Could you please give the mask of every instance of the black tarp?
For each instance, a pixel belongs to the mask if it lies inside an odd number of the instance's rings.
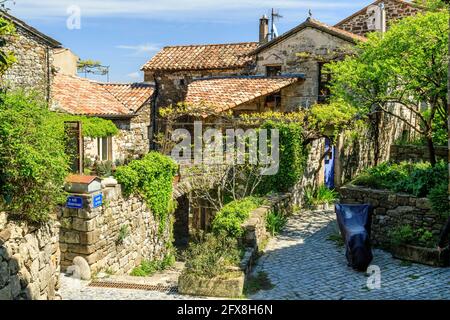
[[[346,257],[349,264],[353,269],[360,271],[366,271],[373,258],[371,247],[370,238],[371,218],[369,205],[336,204],[335,209],[338,223],[346,248]]]

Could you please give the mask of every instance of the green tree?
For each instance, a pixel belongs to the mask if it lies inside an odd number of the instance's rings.
[[[14,56],[12,52],[6,51],[7,42],[9,38],[15,34],[15,29],[12,23],[5,19],[0,17],[0,77],[4,73],[9,66],[16,61]]]
[[[376,33],[369,34],[368,41],[359,44],[354,55],[349,56],[342,61],[330,63],[328,67],[333,76],[331,87],[334,100],[343,101],[357,108],[358,112],[368,115],[383,112],[399,119],[423,136],[427,143],[430,154],[430,162],[435,166],[436,160],[433,138],[436,129],[435,120],[447,118],[447,79],[448,57],[448,13],[440,11],[428,13],[406,18],[393,25],[388,32],[383,35]],[[411,113],[418,119],[418,123],[411,121],[409,116],[393,112],[392,108],[394,104]]]
[[[55,117],[54,113],[48,110],[46,102],[21,92],[0,93],[0,211],[5,211],[10,214],[29,221],[38,222],[45,221],[53,211],[56,205],[64,200],[63,184],[68,171],[68,158],[65,153],[64,129],[59,118]]]

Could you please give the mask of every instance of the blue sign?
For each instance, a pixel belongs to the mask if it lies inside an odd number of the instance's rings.
[[[67,199],[66,206],[67,208],[74,209],[82,209],[83,207],[83,199],[82,197],[74,196],[69,196]]]
[[[103,202],[103,196],[100,192],[100,194],[94,196],[93,199],[93,208],[96,208],[102,206]]]

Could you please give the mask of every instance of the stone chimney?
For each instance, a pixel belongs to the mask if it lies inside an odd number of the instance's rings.
[[[262,45],[268,42],[269,36],[269,20],[267,16],[265,15],[264,15],[260,18],[259,37],[259,44]]]

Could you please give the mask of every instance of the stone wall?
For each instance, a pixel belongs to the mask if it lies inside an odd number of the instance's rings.
[[[385,5],[387,28],[397,20],[406,17],[411,16],[423,11],[423,10],[404,1],[394,0],[386,0],[382,1]],[[336,25],[338,28],[360,35],[365,35],[369,32],[374,30],[369,30],[368,25],[368,21],[375,18],[371,15],[370,8],[366,8]]]
[[[16,26],[17,35],[9,40],[5,50],[13,52],[17,61],[6,72],[1,79],[2,86],[17,88],[23,88],[28,90],[32,89],[42,93],[45,98],[49,98],[49,93],[52,74],[51,68],[53,59],[53,54],[52,49],[42,40],[21,27]]]
[[[0,300],[27,299],[55,299],[55,292],[59,286],[60,263],[59,238],[59,223],[53,220],[45,224],[38,227],[13,221],[8,221],[6,213],[0,213]]]
[[[106,187],[102,189],[103,199],[103,206],[93,209],[92,200],[92,195],[80,195],[84,201],[84,209],[62,209],[59,217],[61,224],[60,242],[61,254],[61,265],[64,270],[71,265],[74,258],[80,256],[86,259],[93,273],[100,271],[110,271],[116,274],[122,274],[129,273],[132,269],[140,264],[142,260],[155,260],[163,258],[167,252],[167,245],[171,238],[169,227],[170,223],[168,221],[165,229],[160,235],[159,230],[159,224],[143,200],[136,196],[125,198],[122,194],[120,184],[113,187]]]
[[[446,220],[437,213],[432,212],[428,198],[419,198],[406,194],[398,194],[385,190],[377,190],[348,185],[340,189],[341,199],[341,203],[348,204],[369,204],[373,207],[372,226],[372,240],[375,245],[389,245],[389,233],[396,228],[405,225],[410,225],[415,229],[423,228],[433,233],[434,236],[438,237],[443,229],[445,221]]]
[[[427,146],[405,145],[392,145],[390,151],[390,160],[398,162],[407,161],[419,162],[422,161],[429,161],[429,152]],[[448,148],[443,146],[437,146],[435,152],[436,150],[436,155],[437,159],[441,159],[446,160],[448,156]]]

